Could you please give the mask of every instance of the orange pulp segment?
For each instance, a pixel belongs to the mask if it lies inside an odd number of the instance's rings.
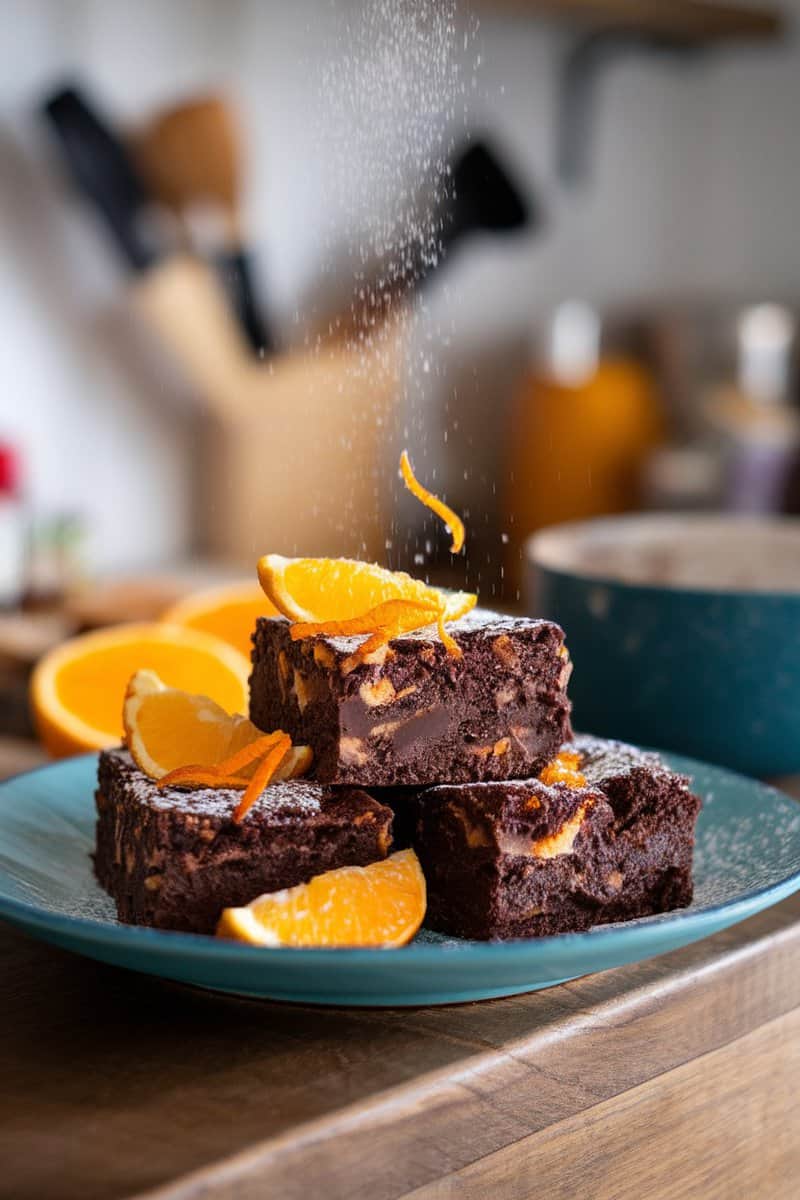
[[[346,619],[318,622],[295,622],[289,632],[293,641],[321,634],[332,636],[351,636],[385,630],[395,637],[398,633],[415,629],[438,618],[440,610],[435,605],[403,600],[391,600],[381,604],[359,616]]]
[[[444,608],[445,620],[456,620],[474,607],[478,596],[465,592],[447,593],[401,572],[394,572],[372,563],[346,559],[307,558],[291,559],[271,553],[258,562],[259,581],[268,598],[283,615],[295,622],[342,621],[359,617],[389,601],[401,600]]]
[[[244,716],[232,715],[208,696],[167,687],[153,670],[139,670],[129,680],[123,704],[123,724],[126,742],[137,766],[152,778],[159,779],[188,763],[200,767],[215,765],[259,741],[264,734]]]

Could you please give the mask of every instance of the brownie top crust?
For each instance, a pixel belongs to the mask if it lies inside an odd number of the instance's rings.
[[[616,817],[638,815],[639,810],[666,796],[689,796],[689,779],[670,770],[657,753],[642,751],[628,744],[579,735],[562,749],[580,755],[579,769],[586,783],[578,787],[560,783],[546,785],[538,778],[436,785],[418,792],[416,796],[434,812],[438,803],[455,806],[469,818],[468,842],[473,846],[495,844],[502,853],[515,853],[515,838],[531,839],[536,843],[558,835],[568,835],[591,811],[608,813],[610,805]],[[625,802],[625,812],[620,812],[621,802]]]
[[[187,790],[172,787],[158,788],[155,781],[139,770],[127,750],[121,748],[101,752],[99,768],[99,784],[102,791],[110,783],[123,788],[131,801],[157,812],[222,819],[230,817],[242,796],[241,790],[208,788]],[[315,819],[327,819],[336,811],[345,809],[348,799],[356,793],[356,788],[336,788],[304,779],[271,783],[250,810],[244,824],[255,821],[272,825],[304,823],[313,825]],[[365,792],[358,791],[358,796],[373,803],[377,811],[382,806]]]
[[[577,733],[572,743],[563,749],[580,754],[580,771],[588,783],[601,786],[604,781],[625,777],[635,770],[645,769],[648,773],[684,780],[688,787],[688,778],[672,772],[656,752],[641,750],[624,742],[602,739]]]
[[[476,634],[490,638],[512,633],[556,634],[559,642],[563,641],[563,631],[554,622],[537,618],[507,616],[487,609],[476,607],[460,619],[446,624],[447,631],[459,642],[464,638],[469,639]],[[442,651],[446,656],[446,649],[441,643],[436,622],[394,637],[389,643],[390,647],[435,642],[441,646]],[[313,640],[326,644],[337,656],[347,657],[354,653],[367,639],[369,635],[340,636],[319,634]],[[271,618],[260,619],[288,622],[286,618]]]
[[[537,779],[502,782],[480,782],[461,785],[442,785],[427,789],[419,795],[430,815],[445,809],[463,826],[466,843],[471,850],[485,847],[496,853],[529,856],[548,859],[570,851],[585,819],[591,812],[603,827],[608,827],[613,819],[606,796],[599,790],[590,786],[574,788],[560,784],[546,785]]]

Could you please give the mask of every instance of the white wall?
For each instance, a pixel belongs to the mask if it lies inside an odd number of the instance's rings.
[[[108,330],[125,331],[125,275],[87,212],[63,186],[30,109],[45,88],[65,71],[79,71],[120,119],[133,122],[161,102],[210,84],[231,87],[242,107],[252,162],[247,201],[263,289],[274,320],[289,339],[303,336],[297,312],[330,303],[331,274],[320,274],[320,262],[358,237],[389,198],[375,131],[385,131],[399,92],[372,70],[374,113],[361,113],[357,130],[343,98],[339,55],[367,53],[356,0],[284,2],[272,0],[4,0],[0,87],[3,141],[0,162],[0,326],[3,332],[0,432],[20,439],[29,457],[34,498],[40,506],[85,510],[93,527],[93,556],[99,564],[167,560],[185,548],[191,528],[190,479],[191,419],[132,372]],[[427,297],[409,363],[410,442],[442,441],[453,414],[443,413],[442,400],[460,380],[462,441],[450,461],[459,464],[488,432],[482,405],[499,403],[484,375],[471,376],[476,345],[487,349],[493,383],[503,345],[520,344],[536,315],[566,293],[579,293],[605,303],[691,292],[791,293],[800,291],[800,255],[794,235],[800,190],[800,144],[795,127],[800,105],[799,44],[725,51],[685,67],[626,59],[603,81],[598,101],[593,181],[587,190],[568,194],[555,177],[553,150],[556,67],[566,44],[564,32],[529,21],[484,15],[477,37],[457,40],[471,128],[491,130],[522,177],[538,190],[547,213],[547,230],[507,245],[479,244],[453,262]],[[465,100],[456,96],[456,123],[463,123]],[[423,373],[419,364],[433,353],[435,370]],[[397,144],[384,152],[396,163],[404,149]],[[473,60],[482,59],[472,89]],[[799,14],[800,0],[785,6]]]

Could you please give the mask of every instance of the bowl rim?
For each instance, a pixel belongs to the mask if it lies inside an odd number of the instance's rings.
[[[710,584],[700,585],[623,579],[601,570],[583,570],[564,561],[556,562],[556,543],[565,539],[570,542],[598,531],[609,533],[616,529],[652,528],[685,530],[688,523],[694,526],[707,525],[710,530],[738,525],[751,532],[759,528],[772,531],[788,531],[796,536],[800,556],[800,517],[788,515],[732,514],[700,512],[655,512],[611,515],[547,526],[528,536],[525,542],[525,558],[536,570],[591,585],[617,589],[622,591],[681,595],[707,599],[740,601],[757,599],[763,602],[793,602],[800,606],[800,575],[797,590],[730,587]]]

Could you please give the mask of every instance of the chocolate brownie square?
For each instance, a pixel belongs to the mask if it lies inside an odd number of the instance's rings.
[[[691,793],[687,779],[670,771],[656,755],[645,754],[629,746],[579,737],[567,747],[579,755],[583,786],[546,785],[538,779],[440,786],[420,791],[410,802],[415,819],[412,838],[426,877],[428,892],[427,925],[444,933],[476,939],[500,939],[539,936],[582,930],[600,922],[619,921],[685,906],[691,902],[694,829],[701,801]]]
[[[571,734],[566,686],[571,668],[560,628],[551,622],[526,618],[516,619],[477,609],[448,628],[463,653],[460,658],[448,654],[434,625],[399,636],[354,668],[348,661],[366,638],[318,636],[292,642],[289,622],[282,618],[259,618],[254,637],[250,698],[250,718],[263,730],[284,729],[296,743],[309,744],[314,752],[313,776],[322,782],[372,787],[506,779],[537,774]]]
[[[271,784],[239,825],[231,817],[242,793],[234,790],[158,790],[156,783],[137,768],[126,750],[101,752],[98,773],[95,869],[99,881],[116,902],[119,919],[124,922],[201,933],[212,933],[224,907],[243,906],[259,895],[301,883],[322,872],[347,865],[364,865],[385,858],[392,840],[392,811],[362,790],[351,787],[336,789],[302,779]]]

